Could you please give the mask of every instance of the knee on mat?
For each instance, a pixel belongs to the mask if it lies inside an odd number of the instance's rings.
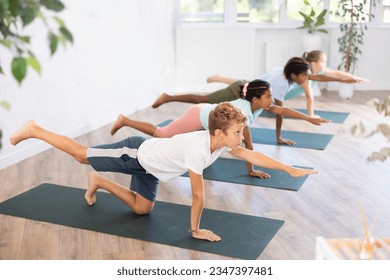
[[[145,205],[140,206],[136,205],[133,209],[133,212],[138,215],[147,215],[151,213],[153,209],[153,207],[154,205],[149,206]]]
[[[153,209],[133,209],[133,212],[136,214],[141,216],[150,214],[152,210]]]

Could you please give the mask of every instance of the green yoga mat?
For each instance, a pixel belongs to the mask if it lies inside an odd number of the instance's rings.
[[[262,179],[249,176],[247,170],[245,161],[227,158],[218,158],[213,164],[204,170],[203,175],[204,179],[218,181],[249,185],[263,187],[296,191],[301,187],[309,175],[298,177],[292,177],[287,173],[282,171],[264,168],[255,168],[264,171],[271,175],[271,178],[266,179]],[[182,176],[188,177],[188,173],[186,173]],[[308,167],[303,167],[301,168],[312,169]]]
[[[218,242],[211,242],[193,239],[187,231],[190,218],[190,207],[182,205],[157,201],[151,214],[144,216],[139,216],[132,213],[130,209],[112,195],[104,192],[97,192],[97,203],[93,206],[88,206],[83,198],[86,190],[51,184],[42,184],[22,194],[0,203],[0,213],[30,219],[115,235],[195,250],[222,255],[234,258],[247,259],[256,259],[281,227],[284,222],[280,220],[271,219],[214,210],[204,209],[200,227],[209,229],[221,236],[222,240]]]
[[[324,150],[328,144],[329,144],[333,137],[334,136],[330,134],[314,133],[301,132],[284,130],[282,132],[282,137],[295,141],[297,143],[294,145],[281,145],[277,143],[276,138],[276,134],[275,129],[249,127],[252,135],[252,142],[259,144],[278,145],[283,147],[302,148]],[[167,120],[157,125],[160,127],[163,127],[169,124],[173,120]]]
[[[327,111],[315,110],[314,113],[322,118],[330,120],[334,123],[344,123],[349,114],[348,112],[337,112]],[[275,118],[276,116],[275,114],[267,112],[268,111],[263,111],[259,116],[264,117]],[[300,109],[294,108],[294,110],[296,110],[302,113],[307,114],[307,110],[305,109]],[[286,118],[290,118],[288,117],[283,117]]]

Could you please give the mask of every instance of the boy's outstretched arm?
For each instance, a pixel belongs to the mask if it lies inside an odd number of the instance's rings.
[[[219,241],[222,239],[217,235],[212,232],[212,231],[204,229],[199,229],[200,221],[203,209],[204,201],[204,185],[203,176],[196,173],[190,170],[188,171],[190,179],[192,191],[192,200],[191,215],[190,219],[191,223],[190,231],[192,235],[192,237],[198,239],[202,239],[210,241]]]
[[[287,172],[294,177],[299,177],[312,174],[318,173],[318,171],[314,170],[305,169],[292,167],[292,166],[285,164],[261,153],[249,150],[242,147],[239,147],[230,151],[231,154],[241,159],[252,163],[257,166],[261,166],[267,168],[279,170]]]

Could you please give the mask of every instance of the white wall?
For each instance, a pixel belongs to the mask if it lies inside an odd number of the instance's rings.
[[[30,70],[25,81],[20,87],[11,76],[9,69],[10,56],[4,49],[0,49],[0,55],[6,75],[0,77],[0,100],[6,100],[11,103],[12,108],[10,112],[0,109],[0,124],[3,130],[3,147],[0,153],[0,169],[48,148],[48,146],[36,140],[22,142],[15,147],[9,144],[8,140],[12,132],[30,119],[34,119],[48,129],[73,137],[83,134],[114,121],[119,113],[129,114],[139,109],[150,105],[161,92],[174,87],[175,79],[174,29],[176,4],[175,0],[117,0],[113,1],[99,0],[65,0],[66,9],[61,15],[74,37],[74,45],[58,51],[54,56],[50,58],[46,36],[40,23],[29,27],[28,31],[33,35],[33,50],[42,66],[41,76]]]
[[[207,91],[223,87],[221,84],[207,85],[206,80],[207,76],[218,73],[222,75],[238,78],[254,79],[267,70],[265,63],[267,56],[265,49],[266,42],[276,41],[285,42],[285,46],[291,46],[286,57],[301,56],[304,50],[302,43],[302,35],[307,33],[303,30],[288,28],[271,29],[261,28],[257,29],[252,27],[242,28],[229,27],[225,28],[213,27],[194,27],[178,26],[177,31],[176,43],[177,63],[177,85],[179,91],[203,90]],[[390,90],[390,82],[387,67],[390,63],[390,55],[388,49],[390,42],[390,29],[368,29],[365,39],[364,50],[355,74],[371,80],[368,84],[357,85],[356,90]],[[340,31],[336,27],[324,36],[322,49],[328,54],[328,63],[330,68],[337,69],[340,58],[338,51],[337,39]],[[328,83],[328,90],[337,90],[337,83]],[[287,59],[280,53],[279,61],[284,61],[283,66]]]

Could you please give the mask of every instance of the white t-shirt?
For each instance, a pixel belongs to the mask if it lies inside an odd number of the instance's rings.
[[[138,149],[137,157],[139,162],[144,169],[157,178],[163,181],[170,181],[180,176],[189,170],[201,175],[203,174],[203,170],[213,163],[221,154],[222,152],[232,150],[226,146],[211,153],[210,148],[210,135],[208,130],[206,131],[198,131],[176,135],[171,138],[153,138],[144,141]]]
[[[267,81],[271,85],[273,98],[283,101],[285,96],[288,91],[290,87],[290,86],[287,80],[284,76],[283,69],[282,67],[278,67],[271,70],[260,76],[259,79]]]
[[[284,69],[280,67],[279,68],[275,68],[267,72],[259,77],[259,79],[267,81],[271,85],[273,98],[278,100],[283,101],[294,98],[300,95],[305,94],[303,88],[298,84],[294,82],[290,85],[284,74]],[[315,86],[317,82],[309,79],[309,84],[311,87]],[[308,73],[310,76],[311,72],[309,69]]]

